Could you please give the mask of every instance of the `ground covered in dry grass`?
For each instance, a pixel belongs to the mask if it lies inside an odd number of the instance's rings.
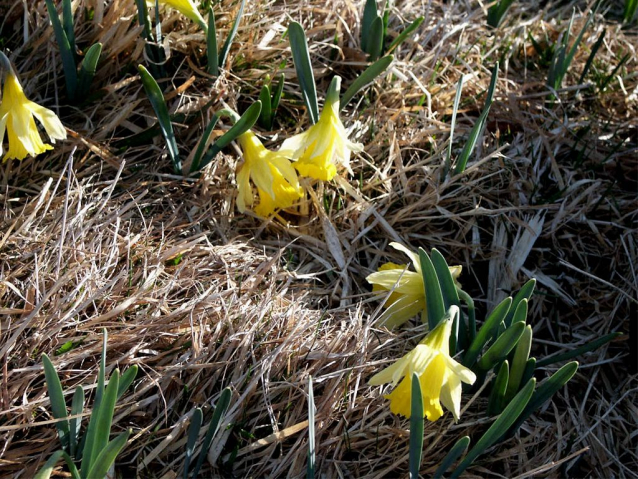
[[[199,179],[173,175],[161,136],[123,148],[125,140],[156,123],[135,68],[145,62],[133,0],[76,1],[79,44],[103,42],[105,51],[94,83],[102,98],[76,108],[65,103],[60,60],[43,1],[15,1],[0,6],[2,47],[8,49],[30,98],[55,110],[70,131],[69,141],[34,159],[6,162],[0,170],[0,361],[0,475],[29,478],[58,447],[40,360],[44,351],[53,358],[66,392],[95,383],[103,327],[109,331],[107,369],[137,364],[141,373],[116,410],[114,432],[132,427],[132,439],[116,464],[121,477],[174,477],[180,475],[189,415],[195,406],[212,406],[225,386],[233,395],[223,431],[214,441],[205,475],[231,477],[304,477],[307,451],[307,380],[312,374],[317,412],[317,469],[326,477],[406,477],[409,422],[391,414],[379,388],[366,385],[371,374],[415,345],[425,328],[416,322],[390,333],[375,326],[379,303],[363,278],[385,261],[404,262],[387,244],[392,241],[441,250],[450,264],[462,264],[461,284],[478,300],[479,317],[533,276],[539,281],[529,314],[535,337],[532,355],[540,357],[584,343],[612,331],[627,332],[636,321],[637,197],[636,119],[638,96],[636,29],[620,29],[621,2],[605,3],[588,29],[556,103],[546,102],[547,60],[531,44],[531,35],[545,48],[558,38],[575,7],[577,32],[591,7],[584,2],[516,2],[497,32],[485,26],[485,7],[476,2],[396,1],[390,15],[391,33],[420,14],[426,17],[416,36],[402,45],[390,70],[348,106],[342,118],[366,151],[353,159],[354,176],[315,186],[298,207],[282,214],[290,225],[236,212],[234,170],[241,160],[237,147],[226,148]],[[264,142],[275,144],[307,125],[285,29],[292,18],[305,26],[320,93],[336,73],[348,84],[366,65],[358,44],[362,1],[323,2],[249,1],[224,74],[215,80],[204,73],[204,35],[177,12],[163,15],[170,76],[165,93],[172,113],[190,113],[174,127],[183,157],[193,150],[212,113],[225,102],[241,112],[256,98],[267,74],[286,73],[284,95],[273,132],[263,132]],[[494,447],[466,472],[469,477],[637,477],[636,355],[626,335],[583,358],[577,376],[511,439]],[[465,173],[445,180],[442,174],[457,80],[466,75],[453,148],[457,156],[481,109],[494,62],[501,62],[501,73],[484,138]],[[466,396],[467,409],[457,425],[449,413],[436,423],[427,423],[422,475],[431,475],[451,445],[462,435],[477,437],[486,428],[485,397]],[[593,44],[604,27],[608,32],[585,86],[576,86]],[[220,30],[226,32],[237,6],[233,1],[215,5]],[[597,85],[628,52],[632,56],[602,92]],[[539,381],[558,368],[553,366],[536,371]]]

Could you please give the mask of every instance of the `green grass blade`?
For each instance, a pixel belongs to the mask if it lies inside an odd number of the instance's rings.
[[[217,37],[214,12],[212,7],[209,7],[207,41],[207,69],[208,73],[216,77],[219,76],[219,57],[217,48]]]
[[[365,70],[351,85],[342,96],[340,100],[340,106],[342,110],[359,91],[372,82],[389,67],[395,56],[389,55],[381,58],[374,63]]]
[[[314,75],[309,55],[307,40],[302,26],[299,23],[292,21],[288,27],[291,50],[304,102],[306,105],[311,124],[315,124],[319,118],[319,112]]]
[[[614,332],[606,335],[569,351],[552,355],[542,359],[537,362],[537,366],[541,367],[553,364],[559,362],[569,360],[591,351],[595,350],[616,338],[617,337],[623,334],[620,332]]]
[[[216,406],[206,435],[195,467],[191,476],[193,478],[197,478],[213,439],[220,427],[222,418],[229,406],[232,395],[230,388],[225,388],[222,393]]]
[[[365,4],[362,18],[361,27],[361,48],[364,52],[368,53],[368,47],[372,24],[374,20],[378,17],[377,10],[377,4],[376,0],[367,0]]]
[[[506,359],[501,365],[497,374],[493,382],[488,402],[487,415],[493,416],[501,413],[505,404],[505,397],[509,379],[509,365]]]
[[[442,479],[444,475],[447,471],[464,453],[467,449],[470,443],[470,439],[469,436],[463,436],[457,441],[447,454],[433,475],[433,479]]]
[[[499,26],[503,19],[505,14],[510,7],[514,0],[501,0],[488,9],[487,23],[490,27],[495,28]]]
[[[578,362],[574,361],[566,364],[553,374],[552,376],[541,382],[538,388],[523,411],[508,432],[508,436],[513,435],[523,423],[531,414],[542,406],[546,402],[574,376],[578,368]]]
[[[188,479],[188,471],[194,452],[203,420],[203,414],[201,408],[196,408],[193,412],[187,436],[187,443],[183,467],[183,479]]]
[[[84,98],[90,90],[91,84],[95,75],[98,63],[102,50],[102,43],[96,43],[90,47],[80,65],[80,71],[78,77],[78,83],[77,87],[78,91],[77,98]]]
[[[77,449],[79,436],[81,425],[81,417],[76,418],[71,418],[69,421],[70,436],[69,434],[70,452],[71,456],[75,457]],[[71,410],[71,416],[75,416],[79,415],[83,412],[85,397],[83,386],[77,386],[74,392]]]
[[[62,0],[63,11],[62,22],[64,30],[68,40],[69,45],[71,48],[74,55],[76,51],[76,44],[74,30],[74,23],[73,14],[71,6],[72,3],[71,0]]]
[[[49,479],[57,463],[63,455],[64,451],[58,450],[53,453],[43,466],[34,477],[34,479]]]
[[[514,297],[511,307],[504,321],[506,327],[509,327],[512,323],[513,317],[516,312],[521,301],[525,300],[529,301],[534,291],[536,283],[536,279],[531,279],[523,285],[523,286]]]
[[[242,17],[245,4],[247,0],[242,0],[241,4],[236,17],[226,40],[219,53],[219,59],[218,61],[219,67],[223,68],[225,67],[226,59],[232,43],[236,34]]]
[[[500,439],[503,435],[514,423],[521,414],[529,402],[535,387],[536,381],[532,378],[504,410],[502,414],[498,417],[490,427],[478,441],[453,472],[449,479],[456,479],[469,467],[478,456]]]
[[[382,18],[377,16],[374,20],[371,26],[370,34],[368,38],[368,47],[369,61],[375,61],[382,55],[384,40],[385,38],[383,34],[383,22]]]
[[[512,298],[508,297],[499,304],[492,312],[479,330],[467,351],[463,359],[463,364],[470,369],[474,364],[479,354],[488,340],[494,335],[510,308],[512,303]]]
[[[487,96],[483,111],[471,131],[468,140],[457,161],[456,167],[454,171],[455,175],[462,173],[466,168],[468,161],[474,150],[479,138],[483,132],[490,109],[493,101],[493,97],[498,77],[499,63],[497,62],[492,72],[490,84],[488,89]]]
[[[114,463],[118,455],[125,446],[131,433],[130,429],[121,433],[112,441],[107,444],[100,452],[93,463],[90,471],[87,477],[91,479],[96,478],[106,478],[110,468]]]
[[[510,372],[510,377],[505,396],[507,402],[518,392],[520,385],[525,383],[524,379],[524,375],[527,365],[531,348],[532,339],[533,335],[531,326],[527,325],[516,347],[512,361],[512,366]]]
[[[422,15],[416,19],[397,36],[390,45],[387,50],[388,53],[390,53],[402,43],[406,40],[406,38],[416,30],[424,21],[424,17]]]
[[[285,76],[282,72],[279,77],[279,80],[272,99],[271,104],[271,108],[273,116],[274,121],[274,116],[279,105],[282,95],[284,86]],[[272,131],[272,123],[270,128]]]
[[[199,170],[202,156],[208,143],[210,136],[220,117],[224,114],[229,113],[228,110],[222,110],[214,114],[198,144],[190,169],[190,172],[193,173]]]
[[[584,35],[585,31],[588,27],[593,17],[593,11],[588,17],[586,21],[569,51],[564,61],[564,67],[562,70],[566,73],[570,66],[573,60]],[[571,23],[570,28],[571,30]],[[573,16],[572,19],[573,22]]]
[[[454,132],[459,104],[461,97],[464,78],[462,74],[458,82],[456,92],[453,108],[451,123],[450,128],[450,133],[449,144],[447,153],[446,157],[444,177],[445,175],[446,177],[451,167],[451,158],[453,146]]]
[[[267,84],[262,86],[259,96],[259,100],[261,101],[262,107],[258,121],[259,125],[264,129],[269,130],[272,122],[272,117],[271,94],[270,89]]]
[[[586,63],[578,83],[582,85],[593,63],[594,58],[602,45],[606,34],[607,29],[603,29],[597,40],[592,48],[591,52]]]
[[[307,474],[307,479],[314,479],[315,475],[316,459],[315,439],[316,435],[315,430],[315,406],[313,389],[312,376],[309,376],[308,393],[308,432],[309,436],[308,441],[308,451]]]
[[[625,54],[622,58],[619,63],[614,69],[605,79],[602,83],[600,87],[600,91],[604,91],[615,76],[619,69],[629,60],[630,56],[630,54]]]
[[[135,379],[137,375],[138,369],[138,365],[133,365],[126,370],[121,376],[119,382],[119,386],[117,394],[117,399],[118,401],[130,386]]]
[[[61,23],[54,4],[52,0],[46,0],[47,9],[54,32],[60,53],[64,72],[67,95],[71,100],[75,99],[75,94],[77,86],[77,73],[76,68],[75,55],[65,31]]]
[[[206,153],[203,158],[199,167],[200,169],[205,167],[221,150],[227,146],[238,137],[249,130],[255,124],[259,117],[261,110],[261,102],[258,100],[257,102],[253,103],[226,133],[216,140]]]
[[[49,395],[52,413],[55,418],[61,420],[55,423],[63,449],[69,450],[69,425],[65,400],[60,380],[55,368],[47,355],[43,353],[42,360],[47,388]]]
[[[506,329],[486,351],[478,362],[478,367],[484,371],[488,371],[494,367],[495,365],[504,360],[507,356],[514,348],[523,334],[526,326],[524,322],[515,322],[512,326]]]
[[[174,173],[180,176],[182,168],[181,161],[179,157],[179,153],[167,106],[160,88],[156,81],[144,66],[139,65],[138,70],[146,93],[156,114],[161,130],[166,142],[168,151],[172,161]]]
[[[409,479],[418,479],[421,462],[423,448],[424,434],[424,419],[423,402],[421,389],[418,375],[412,372],[411,397],[410,437],[409,442]]]
[[[435,328],[444,317],[446,313],[443,300],[440,283],[433,264],[426,252],[421,248],[419,248],[419,257],[424,283],[426,303],[426,307],[429,329],[431,331]]]
[[[623,20],[625,24],[630,24],[636,16],[636,12],[638,9],[638,0],[625,0],[623,15]]]

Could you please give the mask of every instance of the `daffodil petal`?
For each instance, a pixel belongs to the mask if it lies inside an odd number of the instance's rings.
[[[453,414],[455,421],[458,421],[460,416],[460,407],[462,390],[460,378],[454,374],[447,374],[444,382],[441,388],[440,396],[440,400],[444,407]]]
[[[63,140],[67,138],[67,134],[65,128],[57,116],[52,111],[33,102],[28,102],[27,107],[40,122],[44,127],[49,137],[53,143],[57,140]]]
[[[413,295],[419,295],[424,294],[423,279],[419,274],[411,271],[403,271],[394,269],[392,270],[380,271],[373,273],[366,277],[367,281],[372,284],[376,284],[388,290],[393,290],[396,292]]]
[[[379,320],[379,325],[392,329],[404,323],[418,314],[425,308],[425,302],[423,297],[412,295],[402,295],[397,299],[384,311]]]

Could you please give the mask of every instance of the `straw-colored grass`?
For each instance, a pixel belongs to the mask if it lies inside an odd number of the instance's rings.
[[[217,477],[304,477],[307,451],[306,383],[312,374],[317,412],[317,469],[326,477],[405,477],[408,464],[408,422],[391,414],[379,388],[366,385],[369,376],[410,349],[426,330],[416,322],[391,333],[375,325],[378,304],[364,278],[386,260],[405,261],[387,245],[391,241],[441,250],[450,264],[463,265],[462,284],[478,301],[479,319],[501,298],[514,292],[531,276],[540,281],[528,314],[535,333],[532,354],[539,358],[629,327],[636,321],[637,195],[636,121],[638,94],[636,31],[619,28],[620,1],[598,12],[565,80],[559,103],[546,103],[546,71],[527,36],[555,42],[573,10],[587,11],[590,4],[515,2],[498,32],[485,26],[486,8],[474,2],[397,1],[391,12],[391,31],[421,14],[426,19],[416,36],[402,44],[390,72],[347,106],[342,117],[366,152],[353,159],[354,176],[314,187],[296,211],[283,214],[289,225],[236,212],[234,171],[241,158],[236,147],[223,151],[200,179],[173,176],[162,138],[122,151],[116,143],[156,123],[135,68],[144,59],[133,0],[76,1],[78,43],[104,42],[104,55],[93,85],[105,93],[100,100],[78,107],[65,107],[61,64],[43,1],[12,1],[1,8],[0,33],[30,98],[56,110],[70,131],[69,139],[47,155],[3,164],[0,174],[0,401],[0,466],[2,477],[31,477],[58,446],[40,360],[42,352],[52,356],[66,393],[95,382],[103,327],[109,330],[107,369],[137,364],[141,375],[116,409],[114,431],[133,428],[131,440],[116,464],[121,477],[171,478],[181,474],[189,414],[194,407],[214,404],[224,386],[232,388],[233,398],[221,432],[214,442],[204,474]],[[183,157],[193,150],[211,114],[225,102],[241,112],[256,99],[266,74],[286,73],[286,86],[274,133],[262,132],[272,146],[307,125],[287,40],[281,38],[290,19],[301,21],[307,32],[319,93],[336,73],[348,84],[366,65],[357,44],[362,2],[249,2],[226,68],[218,80],[205,74],[204,35],[175,11],[162,15],[171,76],[165,89],[170,111],[194,113],[175,129]],[[582,358],[575,378],[509,440],[492,448],[466,472],[470,477],[636,477],[636,357],[626,336]],[[501,60],[501,74],[484,138],[464,175],[442,179],[456,82],[467,74],[455,135],[454,158],[480,112],[492,65]],[[458,425],[449,415],[426,426],[422,475],[431,475],[455,440],[467,433],[476,440],[487,423],[484,396],[464,396],[465,411]],[[593,44],[605,25],[608,31],[591,76],[609,74],[625,52],[632,55],[605,92],[575,86]],[[238,5],[226,0],[216,7],[219,29],[225,37]],[[536,372],[539,381],[557,368],[552,366]],[[83,9],[96,6],[93,22],[86,19]],[[56,356],[56,350],[70,341],[74,348]],[[576,32],[586,16],[577,12]]]

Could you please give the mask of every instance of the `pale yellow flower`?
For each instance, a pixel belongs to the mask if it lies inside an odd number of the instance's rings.
[[[402,324],[421,312],[423,322],[427,322],[425,290],[423,277],[419,258],[417,254],[411,251],[401,244],[393,242],[389,245],[409,256],[415,271],[408,270],[408,265],[401,265],[393,263],[387,263],[381,266],[378,271],[367,276],[366,280],[373,285],[373,291],[377,292],[384,291],[393,291],[385,302],[384,307],[386,308],[380,318],[380,324],[392,328]],[[450,271],[454,279],[458,278],[462,270],[462,266],[450,266]]]
[[[352,171],[349,162],[351,151],[357,152],[362,151],[363,145],[349,141],[347,133],[339,117],[340,106],[339,97],[340,79],[338,76],[333,79],[322,111],[319,120],[307,130],[284,141],[279,151],[290,155],[295,161],[294,166],[301,175],[325,181],[331,180],[337,173],[337,167],[342,166],[352,175]]]
[[[43,142],[35,122],[34,117],[41,123],[53,143],[57,140],[66,139],[66,131],[60,120],[52,111],[37,104],[27,99],[18,79],[10,68],[5,76],[2,100],[0,107],[0,154],[2,154],[2,140],[7,132],[9,147],[3,158],[3,162],[9,159],[23,159],[29,155],[34,157],[54,147]]]
[[[207,23],[202,16],[194,3],[190,0],[159,0],[159,5],[165,5],[178,11],[191,20],[197,23],[206,31],[207,29]],[[156,3],[155,0],[146,0],[147,6],[151,7],[155,7]]]
[[[449,355],[449,342],[452,326],[452,318],[443,321],[433,330],[409,353],[390,366],[371,378],[369,384],[374,386],[392,382],[394,389],[391,393],[384,397],[390,401],[390,408],[393,413],[409,418],[411,414],[411,399],[412,377],[414,372],[418,375],[423,401],[423,411],[428,420],[435,421],[443,415],[441,404],[453,414],[456,422],[459,418],[462,388],[461,383],[473,384],[476,379],[475,373],[460,364]],[[453,306],[456,310],[452,315],[458,314],[458,308]]]
[[[254,209],[258,215],[267,217],[277,209],[288,208],[304,194],[299,184],[296,172],[292,166],[291,161],[279,152],[273,152],[265,148],[253,132],[249,131],[240,136],[238,140],[243,152],[244,163],[237,175],[237,182],[239,192],[237,202],[238,209],[243,213],[246,209],[246,205],[253,206],[253,195],[250,180],[256,185],[260,200],[259,205]]]

